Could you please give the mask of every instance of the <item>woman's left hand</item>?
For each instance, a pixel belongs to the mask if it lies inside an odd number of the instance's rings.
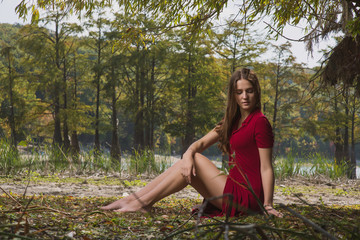
[[[270,215],[274,215],[274,216],[282,218],[283,216],[283,214],[272,207],[270,206],[266,206],[264,207],[266,212]]]

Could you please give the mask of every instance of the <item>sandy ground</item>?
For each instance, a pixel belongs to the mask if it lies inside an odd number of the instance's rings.
[[[309,179],[307,178],[297,177],[280,181],[276,181],[276,186],[274,198],[274,203],[277,204],[281,203],[286,204],[305,204],[305,202],[310,204],[341,205],[351,205],[360,204],[360,180],[352,180],[332,181],[328,179],[318,178]],[[15,180],[1,183],[1,188],[5,191],[23,195],[24,193],[29,196],[34,195],[64,195],[78,197],[92,196],[111,197],[117,197],[126,196],[140,189],[140,187],[126,187],[122,185],[99,185],[89,184],[86,179],[80,183],[62,183],[61,181],[57,183],[52,182],[48,182],[24,184]],[[201,199],[201,197],[192,187],[188,187],[174,195],[178,198],[186,198]],[[150,181],[145,179],[144,181]]]

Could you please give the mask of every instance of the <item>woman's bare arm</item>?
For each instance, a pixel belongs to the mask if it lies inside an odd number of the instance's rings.
[[[274,173],[272,163],[272,148],[259,148],[260,161],[261,165],[260,171],[261,171],[262,182],[264,193],[264,207],[266,211],[270,214],[280,217],[282,217],[282,214],[277,211],[273,208],[273,204],[274,184],[275,180],[274,177]]]
[[[182,168],[182,175],[188,183],[191,183],[191,175],[196,176],[196,171],[194,163],[194,157],[195,153],[200,153],[202,152],[212,145],[218,141],[219,137],[219,135],[215,129],[213,129],[208,133],[200,139],[191,144],[187,150],[183,155],[182,158],[184,161]]]

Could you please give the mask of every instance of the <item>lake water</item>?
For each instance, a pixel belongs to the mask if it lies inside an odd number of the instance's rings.
[[[156,155],[156,159],[158,160],[162,159],[166,159],[166,168],[169,167],[175,162],[181,158],[182,157],[178,155],[176,156],[164,156]],[[205,156],[207,157],[219,168],[221,168],[222,167],[221,156]],[[356,175],[358,180],[359,178],[360,180],[360,160],[357,160]],[[307,165],[305,166],[300,166],[300,171],[304,172],[308,172],[311,171],[311,166]],[[299,162],[300,164],[302,163],[300,162]]]
[[[301,166],[300,169],[301,172],[309,172],[311,171],[311,167],[309,166]],[[359,179],[360,179],[360,168],[358,165],[356,168],[356,178]]]
[[[221,158],[217,156],[208,156],[209,159],[213,161],[218,168],[221,168]],[[355,161],[357,162],[356,171],[356,178],[359,179],[360,179],[360,160]],[[311,171],[311,166],[301,166],[300,169],[300,171],[304,172],[308,172]]]

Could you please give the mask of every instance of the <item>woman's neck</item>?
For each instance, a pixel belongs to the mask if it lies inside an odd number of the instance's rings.
[[[253,110],[249,111],[246,111],[242,110],[240,111],[241,117],[241,119],[240,117],[241,122],[245,120],[250,114]]]

